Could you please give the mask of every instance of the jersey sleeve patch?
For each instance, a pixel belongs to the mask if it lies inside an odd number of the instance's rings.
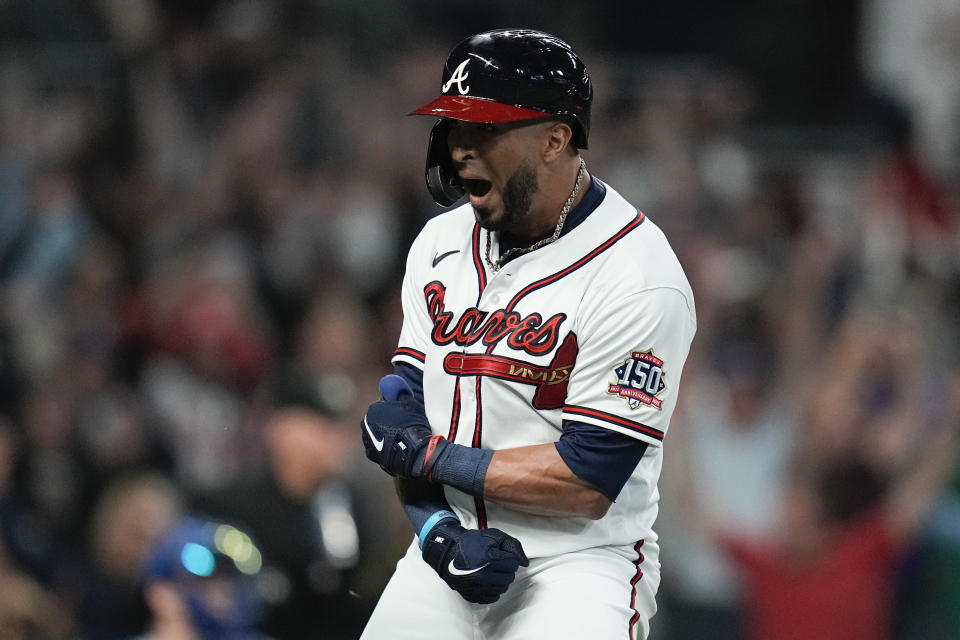
[[[666,388],[665,362],[649,351],[634,351],[626,358],[612,368],[614,380],[608,384],[607,393],[624,399],[631,409],[636,409],[643,405],[649,406],[657,409],[662,409],[663,400],[659,397]]]

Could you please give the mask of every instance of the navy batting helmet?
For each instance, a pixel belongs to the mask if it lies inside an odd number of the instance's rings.
[[[433,128],[428,145],[426,176],[428,189],[437,203],[448,207],[465,194],[450,158],[447,143],[450,120],[484,123],[512,122],[554,116],[568,120],[573,133],[572,144],[578,148],[587,148],[590,122],[590,108],[593,94],[591,81],[581,60],[567,43],[547,33],[525,29],[501,29],[475,35],[461,42],[449,54],[442,75],[441,96],[410,114],[441,116]]]

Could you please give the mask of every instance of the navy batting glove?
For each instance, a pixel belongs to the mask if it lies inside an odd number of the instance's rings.
[[[446,519],[439,522],[422,541],[422,554],[425,561],[434,568],[447,585],[469,602],[484,604],[496,602],[514,580],[519,566],[529,566],[529,562],[519,541],[500,530],[493,528],[482,530],[466,529],[453,519]]]
[[[362,437],[367,458],[392,475],[407,478],[421,478],[424,474],[424,460],[443,450],[447,443],[442,437],[433,435],[425,414],[416,402],[407,382],[399,375],[387,375],[380,382],[381,400],[370,405],[361,425]]]

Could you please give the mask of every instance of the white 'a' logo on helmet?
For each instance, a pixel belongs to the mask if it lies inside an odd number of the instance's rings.
[[[456,83],[460,94],[465,95],[469,92],[470,86],[464,86],[462,83],[467,80],[469,73],[466,69],[466,67],[470,60],[466,59],[457,67],[449,79],[442,87],[442,92],[446,93],[454,83]]]

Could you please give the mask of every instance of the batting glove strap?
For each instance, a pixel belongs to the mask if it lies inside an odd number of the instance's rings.
[[[456,590],[466,601],[485,604],[497,601],[515,579],[516,572],[520,566],[528,566],[529,562],[519,541],[498,529],[469,530],[450,519],[442,519],[422,541],[422,553],[424,559],[452,589]]]
[[[429,439],[427,446],[423,450],[423,455],[421,460],[415,466],[414,472],[420,477],[428,481],[434,482],[433,471],[437,463],[443,455],[449,443],[441,435],[435,435]]]
[[[441,520],[452,519],[458,524],[460,523],[459,518],[452,512],[448,510],[440,510],[430,516],[423,525],[418,533],[419,545],[420,549],[423,550],[423,542],[433,529]]]

